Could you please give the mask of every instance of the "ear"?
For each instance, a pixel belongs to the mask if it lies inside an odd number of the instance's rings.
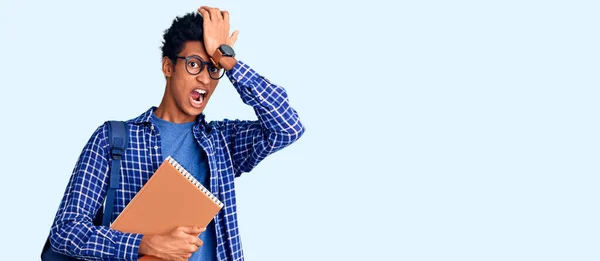
[[[172,61],[166,56],[162,58],[162,70],[165,77],[171,77],[174,70]]]

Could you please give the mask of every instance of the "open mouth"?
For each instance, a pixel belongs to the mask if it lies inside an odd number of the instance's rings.
[[[206,94],[206,90],[196,89],[190,93],[190,98],[193,106],[196,107],[200,107],[203,103]]]

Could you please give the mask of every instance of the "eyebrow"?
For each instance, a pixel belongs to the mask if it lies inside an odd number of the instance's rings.
[[[192,54],[184,55],[185,57],[190,56],[196,56],[200,57],[204,60],[209,59],[204,57],[200,54],[194,53],[190,53]]]

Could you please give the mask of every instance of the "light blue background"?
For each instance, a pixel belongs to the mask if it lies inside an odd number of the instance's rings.
[[[247,260],[512,260],[599,260],[600,232],[599,220],[600,128],[598,121],[600,91],[599,6],[597,1],[398,1],[173,1],[1,1],[0,6],[0,62],[2,126],[0,136],[2,166],[0,251],[4,260],[37,260],[75,161],[92,132],[106,119],[131,119],[161,101],[164,87],[159,50],[162,34],[174,17],[206,4],[220,7],[231,12],[232,29],[241,30],[236,48],[239,58],[274,82],[284,86],[308,130],[303,139],[268,158],[252,172],[237,180],[240,230]],[[206,110],[209,119],[235,118],[255,119],[252,109],[242,103],[229,81],[222,81]]]

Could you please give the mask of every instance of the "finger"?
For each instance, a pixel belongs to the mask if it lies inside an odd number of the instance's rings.
[[[190,245],[191,246],[200,247],[205,244],[204,243],[199,237],[191,237],[189,241],[188,241]]]
[[[210,10],[211,8],[207,6],[202,6],[197,10],[204,10],[208,12],[210,12]]]
[[[195,245],[190,245],[188,249],[188,250],[190,253],[194,253],[198,251],[199,247]]]
[[[192,245],[199,247],[203,245],[203,241],[197,236],[191,235],[190,234],[187,242]]]
[[[210,13],[204,8],[200,8],[198,9],[200,13],[201,13],[203,18],[206,20],[210,20]]]
[[[223,20],[222,14],[218,8],[211,8],[210,11],[211,20]]]
[[[230,38],[231,40],[231,46],[233,46],[233,45],[237,40],[239,34],[239,30],[235,30],[232,34]]]
[[[227,11],[221,11],[222,17],[223,15],[223,20],[227,22],[229,22],[229,12]]]
[[[197,227],[197,230],[194,231],[194,234],[199,234],[205,231],[206,231],[206,227]]]
[[[203,227],[194,226],[191,226],[187,227],[181,227],[181,231],[185,232],[187,234],[196,235],[200,234],[200,233],[205,231],[205,228]]]

